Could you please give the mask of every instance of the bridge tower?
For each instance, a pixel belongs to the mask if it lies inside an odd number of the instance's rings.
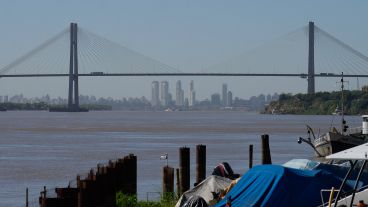
[[[314,73],[315,75],[314,68],[314,22],[309,22],[309,44],[308,63],[308,94],[314,94],[315,92],[315,78]]]
[[[78,43],[77,38],[77,34],[78,28],[76,23],[71,23],[70,26],[70,55],[69,76],[69,82],[68,103],[68,111],[80,111],[79,104],[79,96],[78,77],[78,52],[77,47]]]

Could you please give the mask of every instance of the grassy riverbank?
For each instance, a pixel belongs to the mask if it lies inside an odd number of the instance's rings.
[[[120,192],[119,191],[116,195],[116,201],[117,207],[174,207],[177,201],[177,199],[175,199],[175,196],[171,194],[167,194],[167,195],[162,197],[159,201],[138,201],[136,196],[132,196],[126,195]]]

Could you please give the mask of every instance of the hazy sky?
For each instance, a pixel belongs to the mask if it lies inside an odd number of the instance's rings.
[[[113,0],[109,1],[93,0],[77,1],[61,0],[2,0],[0,8],[0,67],[4,66],[68,26],[70,22],[77,22],[80,26],[115,42],[186,72],[199,71],[212,65],[240,54],[303,26],[312,20],[317,25],[363,53],[368,55],[368,1],[364,0],[351,1],[341,0],[327,0],[251,1],[241,0],[237,1],[195,0],[176,1],[172,0],[159,0],[133,1]],[[175,80],[181,79],[186,91],[189,87],[189,81],[193,78],[198,97],[203,98],[221,90],[221,84],[226,82],[234,95],[245,98],[262,93],[287,92],[306,92],[306,81],[298,78],[214,78],[208,77],[194,78],[136,77],[119,77],[109,78],[99,77],[92,79],[82,77],[80,89],[82,94],[108,97],[146,96],[150,98],[150,84],[152,80],[169,80],[171,93],[174,93]],[[15,79],[0,79],[0,95],[22,93],[26,96],[38,96],[48,94],[67,97],[67,79],[59,78]],[[336,90],[336,79],[317,79],[317,90]],[[349,82],[351,88],[356,88],[356,79]],[[368,79],[360,79],[360,84],[366,84]]]

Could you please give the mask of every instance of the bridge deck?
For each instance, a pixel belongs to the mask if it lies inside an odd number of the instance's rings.
[[[279,74],[271,73],[267,74],[261,73],[100,73],[96,74],[92,73],[87,73],[89,74],[79,74],[77,75],[81,77],[86,76],[234,76],[232,77],[239,76],[248,76],[271,77],[296,77],[307,78],[309,74]],[[21,77],[67,77],[70,75],[68,74],[18,74],[16,75],[0,75],[0,78]],[[316,74],[313,76],[318,77],[341,77],[341,75],[339,74]],[[368,75],[364,75],[354,74],[350,75],[348,74],[344,74],[344,77],[368,77]]]

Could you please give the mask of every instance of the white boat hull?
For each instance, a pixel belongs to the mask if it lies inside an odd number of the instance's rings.
[[[318,138],[313,141],[314,148],[319,152],[315,155],[320,156],[324,157],[334,153],[360,145],[366,142],[363,138],[360,138],[347,135],[343,135],[339,133],[332,132],[328,132],[328,133],[322,135]]]

